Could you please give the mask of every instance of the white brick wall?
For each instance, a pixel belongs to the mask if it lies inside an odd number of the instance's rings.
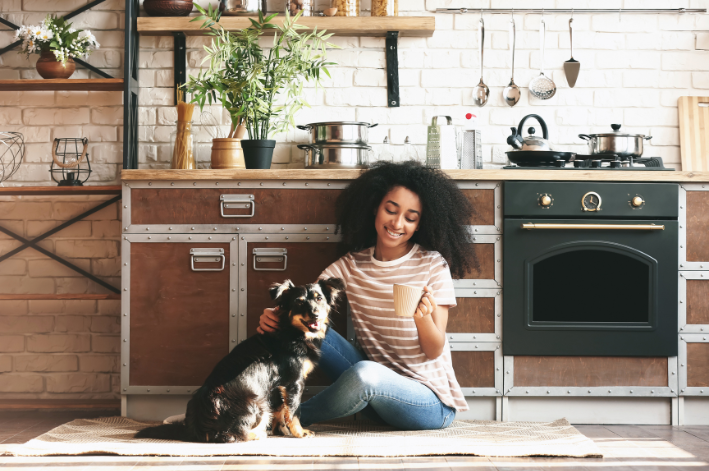
[[[118,300],[85,301],[81,300],[0,300],[0,399],[110,399],[118,397],[120,305]],[[115,286],[120,286],[120,213],[118,204],[114,204],[70,226],[39,244]],[[105,289],[63,265],[31,249],[26,249],[0,263],[0,294],[85,293],[107,293]],[[0,197],[0,225],[26,238],[33,238],[96,205],[107,197],[76,196],[72,197],[7,197]],[[17,247],[20,243],[1,233],[0,238],[0,254]]]

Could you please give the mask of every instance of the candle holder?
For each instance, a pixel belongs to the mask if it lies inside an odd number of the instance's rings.
[[[54,147],[52,153],[53,161],[50,168],[51,178],[61,186],[83,186],[83,183],[87,181],[92,171],[89,160],[88,149],[88,138],[54,138]],[[80,149],[80,142],[83,147]]]

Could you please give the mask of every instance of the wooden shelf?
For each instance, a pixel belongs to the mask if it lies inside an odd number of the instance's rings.
[[[120,300],[121,298],[120,294],[85,294],[81,293],[79,294],[0,294],[0,300]]]
[[[431,37],[435,29],[435,19],[432,15],[424,17],[301,17],[297,23],[311,28],[324,29],[339,36],[386,37],[387,31],[398,31],[400,37]],[[168,35],[174,32],[182,32],[188,35],[203,35],[205,30],[199,28],[203,22],[190,22],[194,17],[138,17],[138,32],[143,35]],[[222,17],[220,22],[226,30],[233,31],[249,27],[251,23],[247,17]],[[282,24],[283,17],[276,17],[272,22],[276,24]]]
[[[88,91],[123,91],[124,79],[36,79],[14,80],[0,80],[0,91],[45,91],[49,90]]]
[[[0,196],[8,196],[31,195],[39,196],[46,195],[121,195],[121,186],[85,186],[69,187],[47,186],[18,186],[16,187],[0,187]]]

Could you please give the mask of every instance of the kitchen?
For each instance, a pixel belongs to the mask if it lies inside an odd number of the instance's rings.
[[[703,333],[709,322],[701,309],[705,259],[702,252],[707,206],[702,193],[706,167],[683,167],[678,99],[704,95],[709,83],[706,58],[709,41],[707,14],[587,13],[579,10],[601,6],[576,2],[540,2],[535,8],[574,10],[573,57],[580,65],[577,82],[570,88],[564,67],[571,57],[569,22],[573,12],[520,13],[528,2],[512,2],[504,7],[520,7],[515,13],[490,13],[491,2],[429,0],[400,3],[400,16],[432,16],[436,26],[430,37],[401,37],[397,40],[400,106],[388,107],[385,38],[334,35],[330,40],[342,48],[329,50],[327,58],[338,63],[320,89],[304,88],[309,107],[297,112],[298,125],[334,120],[378,124],[367,131],[373,158],[399,159],[402,154],[426,158],[429,128],[435,116],[450,116],[453,123],[465,128],[468,114],[475,115],[482,142],[482,169],[448,172],[481,208],[480,220],[470,224],[483,263],[478,274],[456,282],[457,294],[480,319],[464,320],[451,333],[453,350],[459,349],[460,371],[473,371],[464,386],[476,418],[504,420],[542,420],[561,415],[580,422],[709,424],[708,387],[699,386],[707,375]],[[122,171],[120,131],[122,107],[117,92],[23,92],[18,98],[1,91],[5,123],[28,134],[27,157],[9,186],[48,185],[49,136],[89,135],[93,177],[87,184],[124,185],[120,211],[111,220],[120,222],[121,254],[100,257],[123,263],[110,276],[125,289],[124,302],[135,302],[133,263],[159,237],[186,243],[221,244],[223,260],[255,259],[210,287],[224,291],[233,281],[255,276],[256,254],[275,266],[286,260],[272,249],[287,248],[288,270],[308,264],[313,251],[299,254],[297,243],[330,241],[333,194],[357,174],[355,170],[304,170],[306,154],[299,146],[310,144],[311,132],[299,129],[277,134],[270,171],[209,171],[209,131],[201,132],[198,170],[167,172],[172,156],[169,142],[177,115],[173,100],[173,37],[141,35],[139,65],[140,105],[137,131],[138,169]],[[664,224],[666,231],[641,230],[644,239],[661,234],[662,239],[638,250],[661,262],[648,283],[662,302],[680,306],[668,318],[626,319],[631,329],[659,332],[661,339],[633,341],[641,350],[518,351],[508,341],[508,310],[520,299],[507,282],[511,251],[527,242],[507,242],[524,232],[541,245],[552,231],[557,238],[564,230],[507,230],[511,220],[534,218],[540,223]],[[109,316],[122,320],[122,336],[115,330],[105,333],[114,339],[113,351],[100,353],[115,358],[117,367],[82,376],[84,386],[59,392],[38,386],[23,392],[22,385],[1,394],[3,399],[120,399],[128,416],[167,415],[182,407],[193,377],[155,378],[153,369],[140,369],[140,355],[153,355],[150,351],[131,353],[139,345],[132,312],[114,308]],[[666,170],[658,170],[659,161],[632,163],[648,167],[630,171],[630,159],[604,160],[598,170],[598,158],[574,159],[563,169],[505,169],[516,156],[510,148],[511,126],[528,138],[531,126],[561,158],[595,153],[580,134],[593,135],[593,145],[604,146],[614,124],[642,151],[641,158],[660,158]],[[219,297],[234,318],[212,319],[230,343],[254,331],[252,303],[238,292]],[[607,284],[600,267],[572,291],[601,297],[621,287]],[[254,219],[221,220],[222,214],[246,215],[219,200],[222,194],[240,193],[239,187],[256,196],[236,202],[255,212]],[[122,28],[109,10],[96,19],[105,22],[106,68],[120,68],[108,52],[121,50],[109,38]],[[186,36],[188,74],[195,74],[203,56],[204,36]],[[485,31],[483,81],[490,93],[483,107],[475,90],[481,79],[478,44],[481,7]],[[510,20],[515,20],[514,83],[520,88],[519,101],[510,107],[503,95],[512,75]],[[675,1],[654,5],[626,0],[603,5],[609,9],[706,7]],[[535,97],[528,90],[543,68],[557,90],[548,100]],[[48,378],[66,373],[49,370],[27,373],[11,368],[6,376]],[[177,204],[167,196],[171,190],[203,192],[199,198],[188,197]],[[30,66],[17,57],[3,73],[25,75]],[[293,199],[292,214],[275,212],[271,202]],[[682,361],[689,355],[701,362],[690,379]],[[219,107],[207,107],[224,128],[229,122]],[[265,287],[272,279],[264,276],[248,283],[250,298],[255,285]],[[276,245],[260,241],[285,233],[291,238]],[[546,27],[543,65],[539,39],[542,19]],[[469,8],[467,13],[437,13],[436,8]],[[592,326],[569,346],[593,344],[585,338]],[[667,246],[677,246],[674,267],[667,258]],[[632,246],[624,232],[609,242]],[[312,205],[313,215],[296,212],[297,204]],[[565,292],[564,278],[545,293]],[[653,352],[641,349],[663,340],[665,346]],[[600,195],[603,202],[585,201],[589,191]],[[149,292],[139,292],[144,302],[157,302]],[[541,376],[539,371],[564,371],[566,375]],[[626,346],[610,329],[611,344]],[[144,347],[154,334],[144,327]],[[549,345],[549,339],[531,340],[532,345]],[[317,198],[305,198],[302,191],[319,192]],[[676,193],[664,195],[666,186],[676,187]],[[519,208],[508,204],[511,198],[519,198]],[[519,151],[548,152],[546,147]],[[34,352],[22,350],[12,355],[18,357]],[[111,388],[95,387],[108,379]],[[32,309],[30,301],[16,309]],[[86,241],[98,235],[75,236]],[[582,189],[567,185],[581,181]],[[568,332],[568,324],[554,332]],[[22,110],[21,121],[12,112]]]

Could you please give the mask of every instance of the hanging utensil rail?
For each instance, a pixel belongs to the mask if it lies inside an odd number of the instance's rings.
[[[485,8],[481,9],[469,8],[437,8],[435,13],[447,13],[452,14],[463,13],[491,13],[495,14],[516,13],[520,14],[533,13],[547,14],[564,13],[605,13],[650,14],[674,14],[697,13],[706,13],[708,9],[689,9],[685,8],[673,9],[625,9],[621,8],[617,9],[525,9],[499,9]]]

